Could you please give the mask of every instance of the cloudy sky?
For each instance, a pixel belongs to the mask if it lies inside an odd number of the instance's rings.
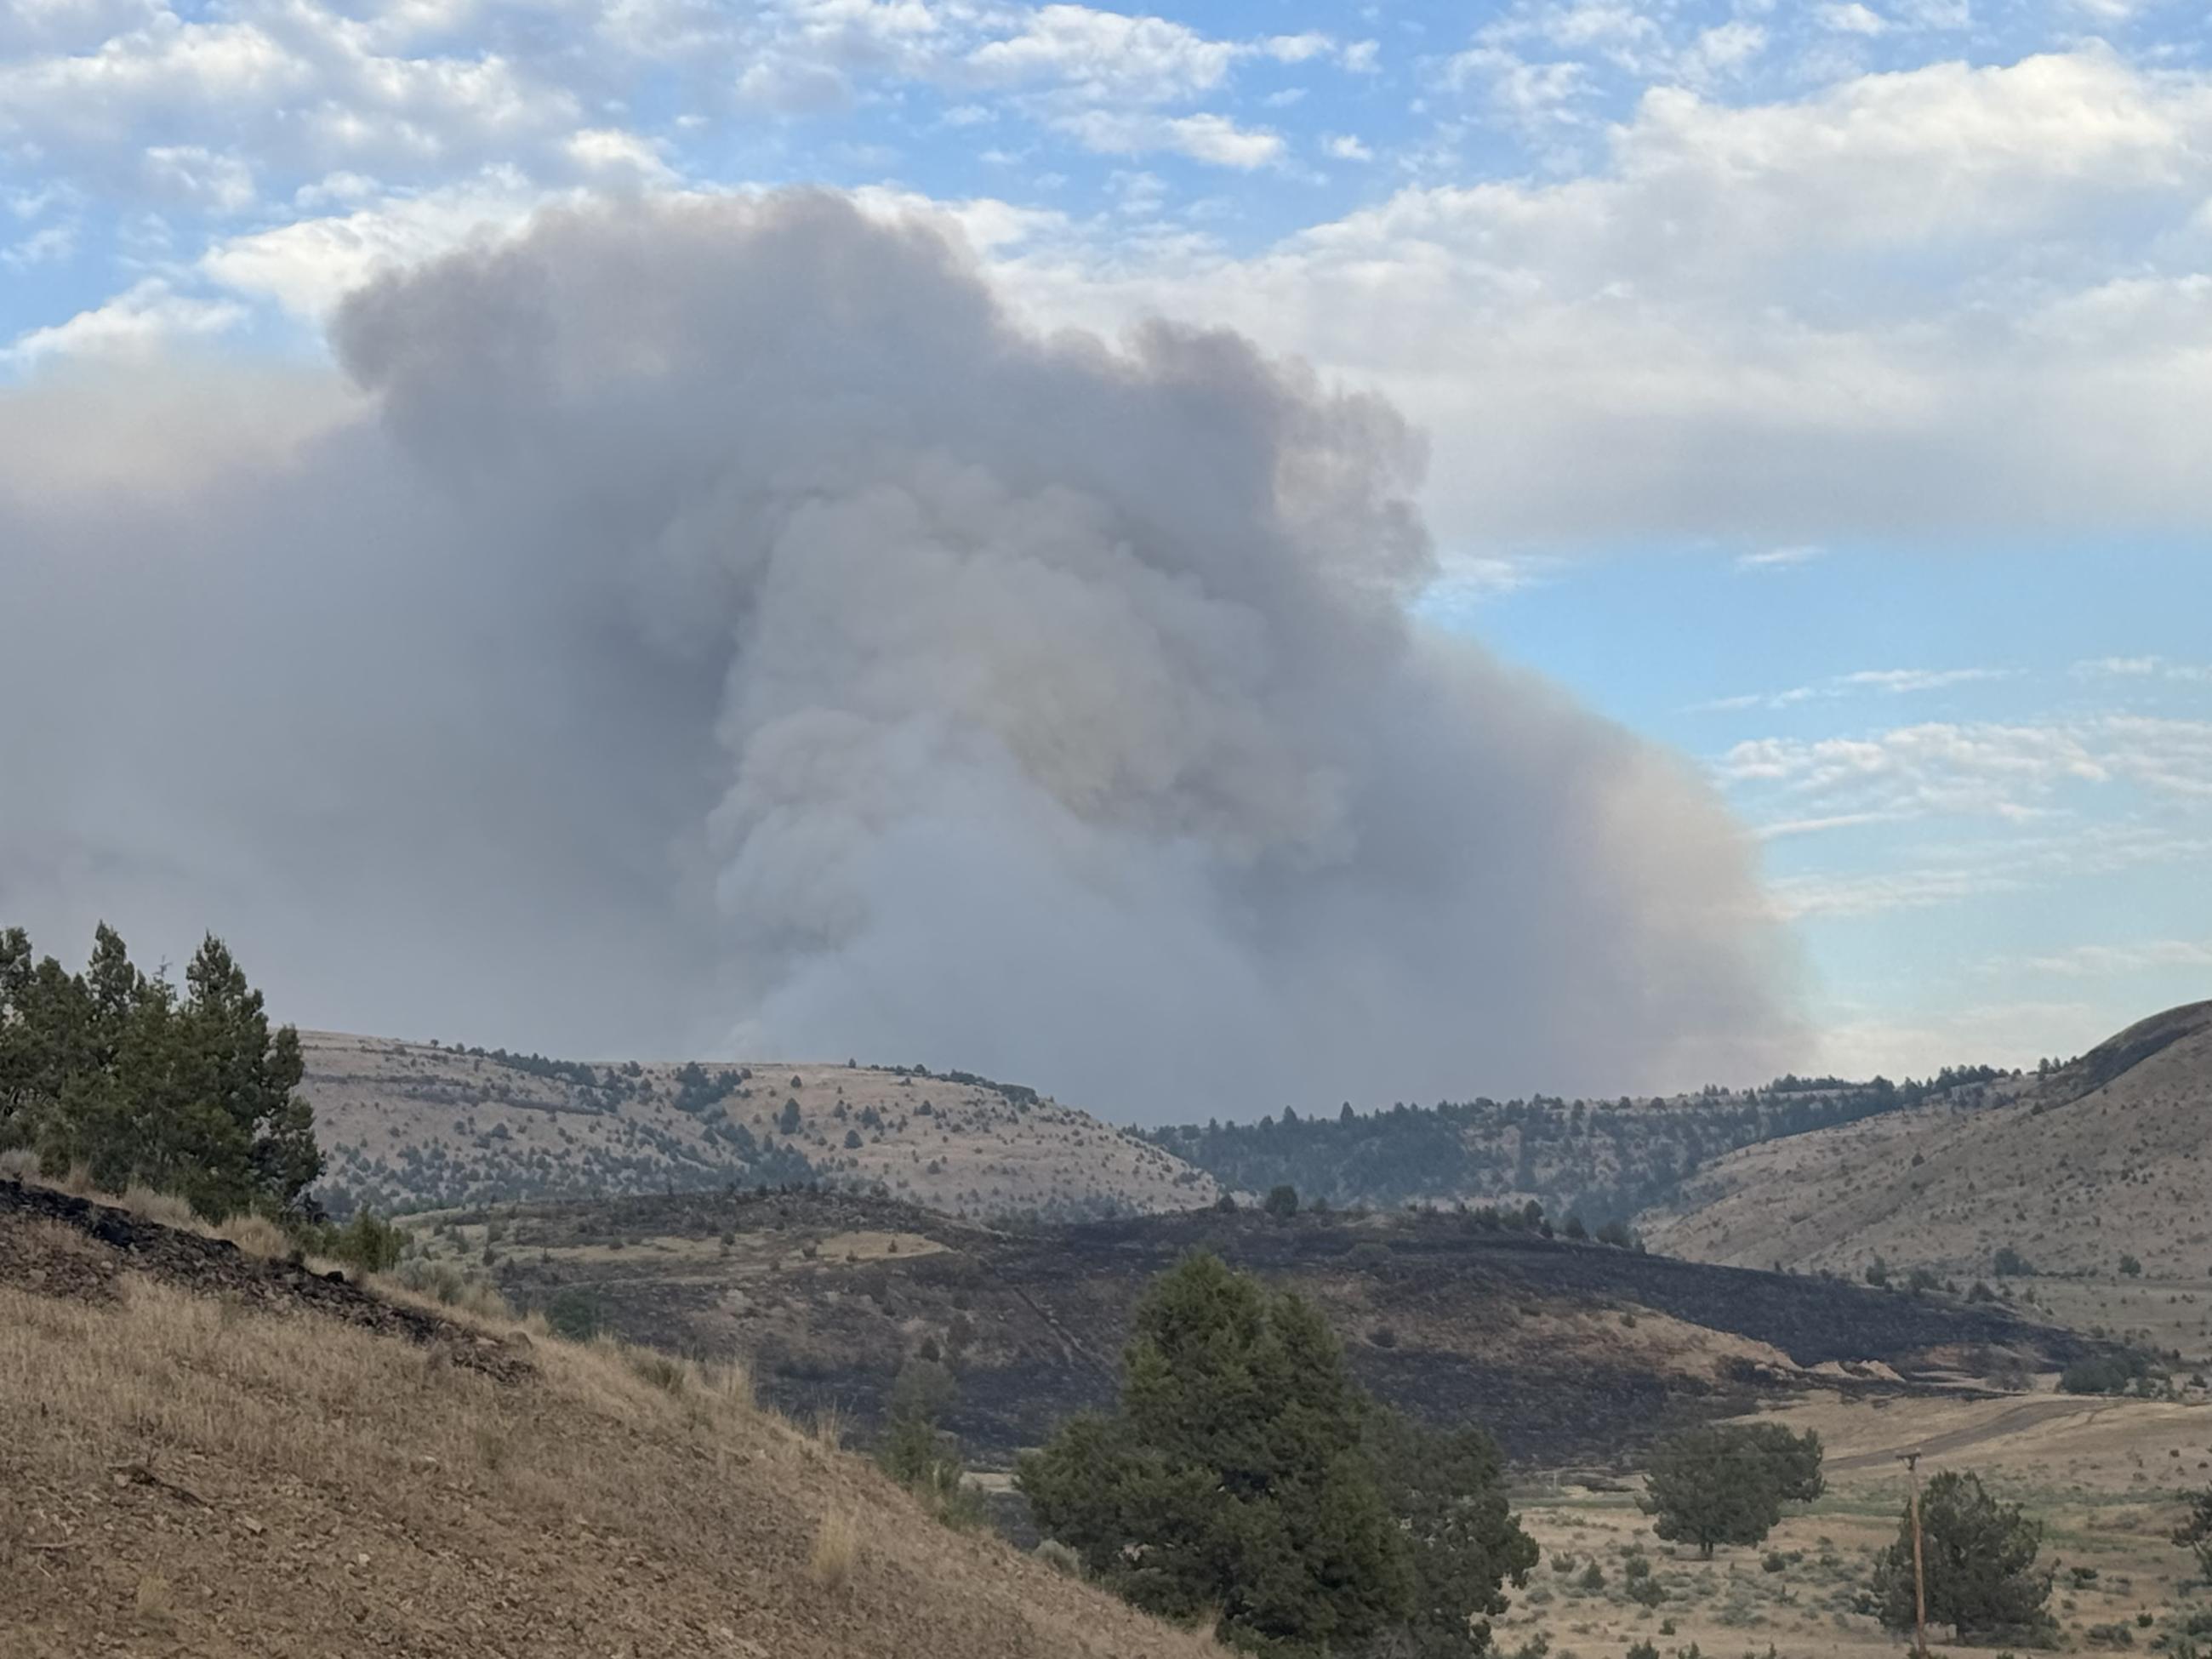
[[[806,181],[851,191],[877,216],[939,215],[961,228],[1000,295],[1032,324],[1116,330],[1148,313],[1227,326],[1395,404],[1428,439],[1421,495],[1439,563],[1414,612],[1532,669],[1702,769],[1756,841],[1770,902],[1802,942],[1807,1064],[1858,1071],[2075,1052],[2128,1019],[2212,988],[2212,43],[2202,7],[2116,0],[1343,7],[1248,1],[1135,11],[949,1],[27,0],[0,9],[0,380],[15,399],[146,364],[320,365],[333,307],[367,277],[516,230],[544,204],[610,195],[690,198]]]

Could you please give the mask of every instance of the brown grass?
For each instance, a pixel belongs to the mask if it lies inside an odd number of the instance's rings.
[[[677,1381],[618,1344],[532,1340],[535,1380],[505,1385],[404,1341],[307,1316],[252,1310],[118,1271],[108,1301],[65,1299],[0,1279],[0,1559],[33,1569],[0,1574],[0,1648],[36,1655],[125,1645],[155,1615],[173,1650],[216,1659],[272,1652],[399,1651],[574,1659],[617,1651],[757,1659],[1200,1659],[1213,1644],[1158,1625],[988,1539],[950,1533],[866,1464],[752,1407],[743,1372],[671,1361]],[[70,1246],[99,1249],[68,1228],[34,1229],[0,1218],[0,1261]]]
[[[810,1562],[810,1573],[816,1583],[828,1591],[842,1591],[850,1586],[859,1550],[858,1530],[852,1515],[842,1510],[833,1510],[824,1514],[817,1528]]]

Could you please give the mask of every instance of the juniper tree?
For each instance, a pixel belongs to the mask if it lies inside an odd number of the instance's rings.
[[[2051,1574],[2036,1569],[2042,1528],[2017,1505],[2000,1503],[1972,1473],[1945,1471],[1931,1479],[1920,1498],[1921,1553],[1929,1621],[1954,1627],[1960,1641],[1984,1639],[2038,1640],[2051,1623],[2044,1607],[2051,1589]],[[1912,1522],[1908,1505],[1896,1541],[1877,1559],[1873,1595],[1884,1626],[1897,1632],[1913,1629],[1917,1613]]]

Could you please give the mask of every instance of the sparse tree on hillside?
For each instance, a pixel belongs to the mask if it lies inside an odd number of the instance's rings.
[[[1693,1543],[1705,1558],[1719,1545],[1754,1545],[1763,1540],[1780,1518],[1784,1502],[1809,1502],[1823,1490],[1820,1443],[1816,1434],[1795,1435],[1774,1424],[1747,1427],[1713,1425],[1682,1431],[1661,1443],[1653,1454],[1643,1507],[1655,1516],[1654,1532],[1662,1540]]]
[[[1294,1186],[1284,1182],[1271,1188],[1263,1202],[1263,1207],[1267,1213],[1279,1218],[1287,1218],[1297,1215],[1299,1205],[1298,1194]]]
[[[2051,1625],[2045,1607],[2051,1586],[2051,1573],[2035,1569],[2042,1528],[2017,1506],[2002,1504],[1989,1493],[1974,1474],[1944,1471],[1931,1479],[1921,1497],[1922,1551],[1929,1620],[1954,1627],[1960,1640],[2038,1640]],[[1899,1632],[1914,1628],[1917,1605],[1910,1508],[1901,1518],[1898,1540],[1879,1558],[1874,1578],[1874,1600],[1885,1626]]]

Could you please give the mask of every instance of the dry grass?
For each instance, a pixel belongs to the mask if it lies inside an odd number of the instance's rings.
[[[834,1454],[842,1449],[844,1430],[842,1414],[833,1404],[816,1411],[811,1422],[811,1437],[815,1444],[823,1451]]]
[[[303,1314],[264,1313],[123,1273],[108,1301],[68,1300],[0,1281],[0,1559],[38,1565],[0,1577],[0,1649],[55,1654],[125,1645],[156,1607],[170,1647],[213,1659],[272,1652],[402,1651],[573,1659],[617,1651],[721,1659],[1012,1659],[1045,1650],[1059,1659],[1203,1659],[1212,1644],[1155,1624],[989,1540],[949,1533],[866,1464],[753,1407],[743,1370],[666,1361],[672,1373],[614,1342],[532,1341],[535,1380],[505,1385],[416,1346]],[[62,1247],[101,1249],[72,1231],[0,1220],[0,1260]],[[527,1330],[514,1322],[484,1321],[490,1334]],[[825,1584],[852,1589],[824,1602]]]
[[[1992,1103],[1967,1112],[1936,1105],[1745,1148],[1717,1160],[1691,1184],[1682,1213],[1647,1218],[1642,1228],[1652,1248],[1668,1254],[1738,1265],[1831,1269],[1856,1279],[1878,1253],[1896,1275],[1919,1266],[1965,1283],[1993,1278],[1996,1251],[2009,1244],[2042,1269],[2115,1282],[2121,1253],[2136,1255],[2150,1279],[2203,1286],[2212,1263],[2212,1222],[2201,1202],[2212,1168],[2212,1005],[2172,1017],[2179,1038],[2090,1093],[2074,1095],[2090,1079],[2066,1073],[2041,1085],[2032,1077],[1996,1085]],[[2063,1304],[2054,1311],[2079,1326],[2153,1323]],[[2205,1352],[2205,1331],[2200,1321],[2192,1349]]]
[[[899,1197],[946,1210],[1009,1208],[1110,1198],[1136,1211],[1176,1210],[1212,1202],[1218,1192],[1212,1180],[1126,1131],[1047,1099],[1023,1111],[994,1091],[840,1064],[752,1061],[750,1095],[721,1102],[730,1122],[785,1140],[775,1122],[786,1097],[797,1097],[805,1119],[799,1146],[819,1164],[867,1182],[882,1181]],[[675,1109],[678,1065],[645,1064],[635,1079],[653,1092],[625,1100],[619,1115],[585,1106],[570,1084],[445,1048],[337,1034],[303,1032],[307,1083],[335,1182],[361,1185],[376,1158],[395,1161],[403,1146],[444,1152],[449,1167],[486,1166],[525,1152],[543,1154],[574,1191],[659,1191],[660,1172],[631,1168],[630,1133],[639,1127],[712,1163],[722,1155],[700,1117]],[[503,1127],[508,1151],[486,1155],[476,1137]],[[498,1084],[497,1098],[461,1103],[489,1081]],[[861,1127],[863,1145],[848,1149],[844,1134]],[[872,1109],[881,1127],[861,1126],[860,1115]]]
[[[853,1516],[847,1511],[834,1509],[823,1515],[817,1528],[809,1565],[810,1574],[817,1586],[836,1593],[849,1588],[859,1551],[858,1530]]]

